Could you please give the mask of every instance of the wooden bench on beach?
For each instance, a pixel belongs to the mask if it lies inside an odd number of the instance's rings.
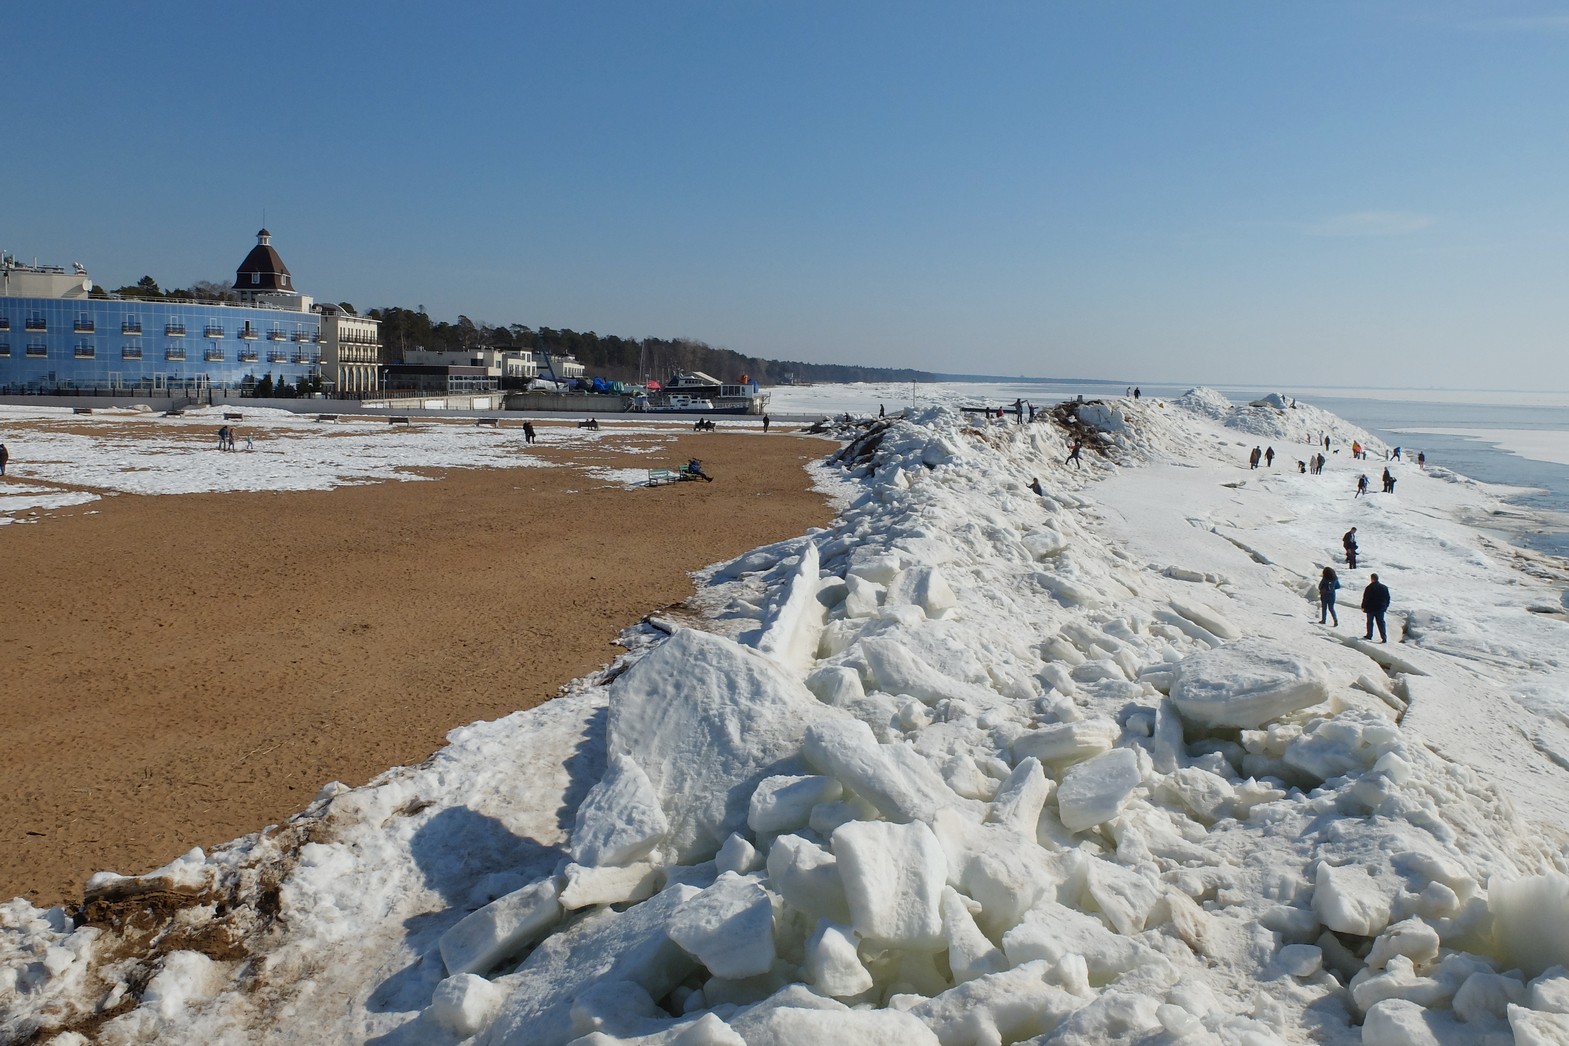
[[[499,423],[500,419],[496,418],[488,418],[482,417],[476,419],[476,427],[490,427],[494,428],[499,427]]]
[[[89,407],[72,407],[73,414],[82,415],[89,415],[93,413],[93,409]]]
[[[227,421],[238,421],[243,420],[243,413],[224,412],[223,419]]]
[[[673,470],[666,468],[652,468],[647,470],[647,485],[652,487],[665,483],[677,482],[678,477]]]
[[[318,422],[336,422],[339,418],[339,414],[318,414],[315,420]]]
[[[406,425],[410,423],[409,417],[405,416],[389,416],[387,420],[389,424],[402,424]]]

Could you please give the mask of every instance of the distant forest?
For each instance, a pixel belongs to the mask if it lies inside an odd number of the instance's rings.
[[[574,357],[587,368],[588,376],[635,383],[645,379],[665,381],[676,371],[699,370],[727,382],[738,382],[743,375],[765,386],[792,380],[796,382],[933,381],[932,373],[910,369],[878,368],[757,358],[688,338],[632,338],[521,325],[486,326],[461,315],[456,323],[432,322],[425,313],[394,307],[370,310],[364,315],[381,321],[381,342],[393,360],[415,347],[441,351],[458,351],[482,347],[530,349]]]
[[[677,371],[701,371],[728,383],[739,382],[743,375],[762,385],[776,385],[785,381],[837,383],[856,382],[929,382],[938,379],[931,373],[912,369],[880,368],[751,357],[689,338],[631,338],[521,325],[487,326],[460,315],[456,323],[434,322],[422,311],[390,307],[370,310],[364,314],[381,322],[381,341],[390,362],[400,360],[407,349],[420,348],[436,351],[464,351],[486,346],[502,349],[531,349],[572,356],[586,367],[588,376],[633,383],[649,380],[664,381]],[[233,303],[238,296],[222,281],[198,281],[188,288],[164,290],[150,274],[113,292],[120,297],[173,298]],[[359,313],[347,302],[338,304],[351,313]],[[95,288],[94,296],[107,296],[108,292]]]

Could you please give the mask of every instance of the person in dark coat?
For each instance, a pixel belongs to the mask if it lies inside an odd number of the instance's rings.
[[[1361,606],[1366,615],[1367,621],[1366,640],[1371,640],[1376,625],[1380,643],[1387,643],[1387,635],[1385,621],[1385,614],[1390,604],[1390,593],[1388,587],[1379,582],[1377,573],[1372,573],[1368,584],[1363,591]]]
[[[1369,488],[1369,481],[1366,474],[1361,474],[1357,482],[1355,498],[1367,493]]]
[[[1082,440],[1075,440],[1071,446],[1070,453],[1065,460],[1065,465],[1068,463],[1074,463],[1076,468],[1081,467],[1081,453],[1083,444]]]
[[[1250,469],[1257,469],[1262,456],[1262,452],[1260,448],[1255,446],[1250,453],[1249,458]]]
[[[1356,537],[1356,527],[1351,527],[1343,537],[1343,547],[1345,551],[1348,569],[1355,569],[1358,549]]]
[[[531,444],[535,443],[536,433],[531,421],[524,420],[523,429],[526,443]]]
[[[9,458],[9,451],[3,443],[0,443],[0,477],[5,476],[6,465]]]
[[[1382,479],[1382,492],[1390,494],[1393,490],[1393,485],[1394,481],[1391,473],[1387,467],[1383,470]]]
[[[1336,613],[1336,592],[1340,586],[1336,573],[1332,567],[1326,566],[1323,570],[1318,586],[1320,601],[1320,624],[1326,623],[1326,618],[1338,627],[1338,617]]]
[[[1272,446],[1265,450],[1264,456],[1266,467],[1272,468],[1275,453]]]

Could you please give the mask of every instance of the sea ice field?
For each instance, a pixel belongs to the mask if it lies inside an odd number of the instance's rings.
[[[813,476],[839,507],[834,524],[716,565],[700,577],[703,627],[654,618],[624,634],[627,654],[535,710],[455,728],[432,757],[353,789],[331,783],[294,819],[140,876],[100,873],[81,912],[0,904],[0,1040],[54,1043],[680,1044],[1237,1044],[1565,1044],[1569,1032],[1569,563],[1507,542],[1520,513],[1491,488],[1442,467],[1383,461],[1384,442],[1305,400],[1236,405],[1210,388],[1038,408],[1035,424],[963,412],[937,396],[843,423]],[[18,463],[17,485],[68,477],[109,490],[290,489],[393,478],[402,464],[498,467],[497,436],[448,425],[310,441],[286,418],[259,422],[256,453],[197,455],[179,445],[129,461],[99,440],[59,433]],[[1358,599],[1374,573],[1392,590],[1388,643],[1368,642]],[[1367,443],[1372,460],[1335,455],[1321,475],[1298,470],[1327,433],[1336,449]],[[1316,582],[1326,566],[1340,571],[1338,624],[1320,624]],[[295,437],[328,447],[269,471],[266,447]],[[1340,540],[1355,525],[1363,562],[1345,567]],[[824,413],[866,390],[821,389]],[[1249,468],[1252,447],[1274,449],[1274,467]],[[1376,493],[1386,464],[1397,491]]]

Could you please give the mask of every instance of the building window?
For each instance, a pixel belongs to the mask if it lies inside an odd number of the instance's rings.
[[[96,353],[94,345],[83,343],[76,344],[73,352],[74,358],[81,359],[88,359],[95,358]]]
[[[141,322],[137,316],[128,316],[122,322],[122,335],[129,335],[133,334],[140,335],[143,329]]]
[[[138,345],[125,345],[122,349],[122,360],[141,360],[143,357],[143,349]]]
[[[184,361],[186,358],[186,352],[183,346],[171,346],[166,349],[165,356],[166,361]]]
[[[253,272],[251,275],[251,284],[254,286],[260,284],[260,274]]]

